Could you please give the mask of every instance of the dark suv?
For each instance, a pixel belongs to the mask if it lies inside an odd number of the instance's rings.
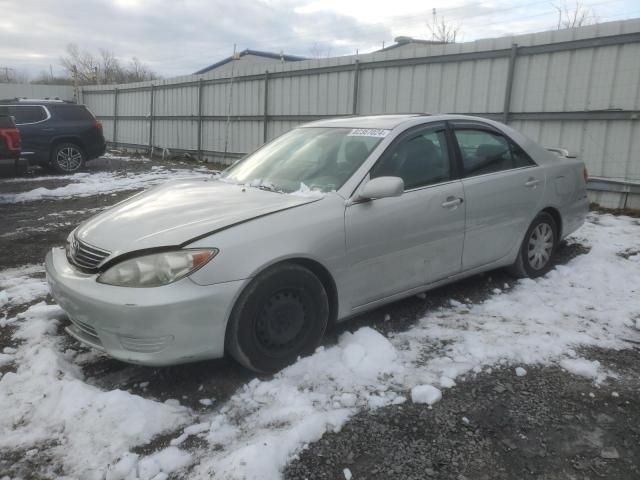
[[[72,173],[78,171],[86,161],[99,157],[106,151],[106,145],[101,124],[85,106],[59,100],[11,99],[13,100],[0,100],[0,115],[13,116],[21,135],[22,145],[22,156],[28,158],[30,163],[52,168],[61,173]]]

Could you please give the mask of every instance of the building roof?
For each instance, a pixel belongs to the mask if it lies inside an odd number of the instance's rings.
[[[236,59],[237,59],[246,55],[250,55],[277,60],[281,60],[285,62],[290,62],[306,60],[308,59],[304,57],[270,52],[254,50],[250,49],[246,49],[236,54]],[[206,67],[194,73],[195,75],[199,74],[203,74],[217,68],[230,62],[235,58],[231,56]]]
[[[386,51],[394,49],[400,47],[408,45],[440,45],[446,43],[441,41],[433,40],[416,39],[408,36],[401,36],[394,38],[394,44],[377,51]]]

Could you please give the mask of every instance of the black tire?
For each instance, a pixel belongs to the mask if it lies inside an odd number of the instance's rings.
[[[558,229],[554,218],[549,214],[545,212],[541,212],[535,218],[529,227],[526,233],[521,246],[515,263],[509,268],[509,272],[514,276],[518,278],[536,278],[544,275],[552,268],[554,255],[558,242]]]
[[[329,315],[329,304],[326,292],[321,282],[312,272],[301,266],[294,264],[280,264],[257,276],[242,293],[235,305],[227,328],[225,343],[226,351],[245,367],[260,373],[273,373],[294,362],[298,357],[311,354],[321,341],[327,326]]]
[[[81,170],[86,160],[85,155],[81,147],[73,143],[61,143],[54,146],[51,153],[50,164],[55,171],[62,174],[69,174],[77,172]]]

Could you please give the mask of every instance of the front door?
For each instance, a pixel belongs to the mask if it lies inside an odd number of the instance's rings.
[[[346,207],[345,220],[347,252],[351,275],[349,285],[353,308],[453,275],[460,271],[464,237],[465,205],[462,183],[456,179],[447,144],[444,124],[410,130],[390,146],[370,172],[370,178],[382,176],[396,176],[404,179],[405,191],[401,196],[358,203]]]

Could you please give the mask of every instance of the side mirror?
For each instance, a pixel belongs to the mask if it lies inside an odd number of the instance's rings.
[[[400,196],[404,191],[404,182],[400,177],[385,176],[372,179],[366,183],[354,200],[354,201],[358,202],[375,199]]]

